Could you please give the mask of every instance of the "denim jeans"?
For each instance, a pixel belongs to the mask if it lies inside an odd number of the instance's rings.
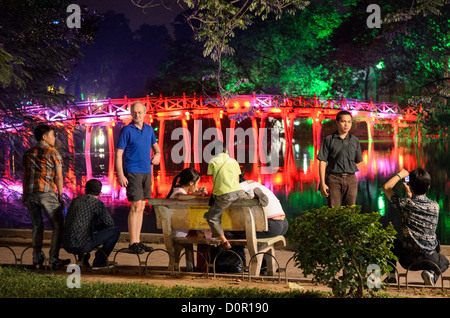
[[[275,237],[277,236],[286,234],[287,230],[288,230],[289,224],[287,218],[286,218],[282,220],[268,219],[268,231],[258,232],[256,232],[256,237],[259,238],[268,238]]]
[[[61,247],[61,242],[63,227],[63,216],[62,211],[63,207],[54,192],[39,192],[35,193],[31,193],[26,196],[27,207],[32,221],[32,234],[33,256],[33,264],[42,264],[44,260],[42,251],[43,235],[44,229],[42,215],[43,211],[48,220],[49,220],[53,230],[49,255],[50,259],[50,263],[54,263],[58,261],[59,257],[59,251]]]
[[[95,254],[95,258],[93,262],[93,266],[101,266],[105,264],[109,255],[110,255],[120,235],[120,229],[116,226],[111,226],[94,233],[90,241],[86,246],[74,248],[65,248],[67,252],[81,256],[84,253],[89,253],[97,247],[102,246]]]
[[[256,232],[256,237],[257,239],[262,238],[268,238],[275,237],[280,235],[284,235],[288,231],[289,225],[287,218],[280,220],[268,219],[268,231],[262,231]],[[230,234],[232,238],[239,239],[245,239],[246,237],[246,232],[244,231],[231,231],[226,234],[227,237],[229,233]]]

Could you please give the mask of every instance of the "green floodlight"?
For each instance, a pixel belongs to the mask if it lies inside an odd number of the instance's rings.
[[[380,61],[376,66],[377,69],[383,69],[385,66],[383,61]]]

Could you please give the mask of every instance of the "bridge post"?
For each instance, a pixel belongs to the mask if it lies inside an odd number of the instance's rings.
[[[369,141],[373,141],[374,131],[374,124],[371,116],[370,118],[366,118],[365,121],[367,126],[368,140]]]
[[[190,167],[191,159],[191,141],[190,134],[188,128],[187,120],[185,119],[180,120],[182,121],[183,135],[184,143],[186,151],[184,155],[184,169],[188,168]]]
[[[264,140],[268,140],[266,139],[268,138],[263,136],[267,135],[267,131],[265,130],[266,122],[266,115],[262,114],[260,114],[260,124],[258,138],[258,164],[262,157],[263,158],[264,158],[265,150],[264,145],[262,144]],[[259,170],[255,170],[253,171],[257,171]],[[259,164],[258,167],[259,169]]]
[[[11,166],[10,153],[9,140],[7,139],[5,139],[5,143],[4,162],[4,170],[3,174],[5,178],[10,179],[12,179],[11,172]]]
[[[217,131],[217,135],[219,140],[223,142],[224,141],[223,138],[222,128],[221,126],[220,115],[214,114],[213,117]]]
[[[255,117],[251,117],[252,125],[252,131],[254,139],[254,145],[256,149],[254,149],[253,156],[253,161],[254,165],[258,165],[258,145],[259,147],[258,125]]]
[[[318,110],[314,109],[312,117],[312,127],[313,139],[313,143],[316,148],[317,145],[317,149],[320,148],[321,141],[321,137],[322,125],[323,115],[321,115],[321,111],[316,111]]]
[[[111,189],[111,194],[115,193],[116,188],[115,185],[115,148],[113,130],[113,124],[112,122],[108,122],[107,127],[108,148],[109,154],[109,163],[108,178]]]
[[[91,150],[91,143],[92,125],[90,124],[86,124],[86,129],[85,148],[85,153],[86,173],[86,182],[91,179],[92,179],[92,166],[90,154]]]
[[[70,190],[71,198],[75,198],[74,197],[76,193],[76,187],[75,166],[75,154],[74,139],[74,135],[73,131],[74,129],[72,125],[70,125],[67,129],[67,136],[68,148],[70,155],[69,165],[68,170],[66,177],[66,179],[70,185]]]
[[[202,149],[201,144],[202,136],[200,136],[200,132],[202,131],[201,127],[202,125],[202,121],[198,119],[194,119],[194,123],[193,142],[193,146],[194,164],[194,168],[198,171],[200,171],[200,165],[202,157]]]
[[[288,117],[286,113],[284,112],[280,115],[282,116],[285,134],[285,155],[287,158],[289,151],[290,146],[292,143],[292,137],[290,134],[290,129],[288,121]],[[285,160],[286,162],[286,157]]]
[[[161,153],[160,168],[161,171],[165,171],[165,156],[163,146],[164,148],[164,135],[165,125],[165,121],[163,118],[159,117],[158,116],[159,125],[159,129],[158,144],[160,148]]]
[[[234,158],[234,145],[235,131],[235,127],[236,121],[233,117],[231,120],[230,118],[230,126],[228,132],[229,132],[226,137],[227,139],[227,147],[229,152],[229,156],[233,158]]]

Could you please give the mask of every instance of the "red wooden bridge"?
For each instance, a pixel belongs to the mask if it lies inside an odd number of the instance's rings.
[[[215,116],[225,113],[233,115],[254,111],[257,117],[269,116],[274,117],[278,116],[301,117],[308,117],[333,118],[338,110],[347,110],[352,112],[355,117],[371,117],[375,120],[385,119],[394,120],[400,120],[406,122],[415,122],[422,107],[409,105],[405,108],[400,108],[396,103],[365,101],[341,98],[340,99],[322,98],[316,96],[308,97],[302,96],[294,97],[274,95],[238,95],[229,99],[213,98],[201,96],[188,96],[184,95],[177,97],[158,97],[130,98],[98,100],[90,100],[47,107],[40,105],[26,105],[19,109],[23,113],[40,121],[55,122],[67,122],[85,124],[107,122],[129,115],[130,106],[136,101],[141,101],[146,105],[148,117],[158,119],[175,119],[185,116],[190,117],[210,115]],[[0,129],[9,129],[3,121],[0,125]]]
[[[292,121],[297,118],[312,118],[314,137],[319,137],[322,120],[335,118],[336,113],[341,110],[347,110],[351,112],[356,120],[362,120],[367,123],[369,140],[373,135],[373,125],[380,122],[391,123],[396,131],[400,127],[416,123],[418,117],[422,110],[421,106],[409,106],[405,108],[401,108],[395,103],[363,101],[342,98],[338,99],[300,96],[296,97],[273,95],[238,95],[230,99],[212,98],[201,96],[188,96],[184,95],[179,97],[156,97],[130,98],[83,101],[50,107],[44,107],[40,105],[31,105],[23,106],[20,111],[38,121],[60,123],[64,125],[105,125],[121,120],[126,122],[130,120],[130,106],[138,100],[144,103],[147,108],[146,121],[152,123],[154,119],[162,123],[166,120],[185,120],[201,118],[215,118],[218,129],[220,124],[219,119],[227,115],[233,127],[235,120],[239,121],[247,117],[254,119],[260,118],[261,125],[265,125],[263,119],[270,117],[278,117],[283,119],[287,133],[291,132],[293,128]],[[7,130],[17,128],[2,120],[0,124],[0,130]]]
[[[351,112],[355,120],[366,122],[368,140],[371,141],[374,134],[374,125],[380,123],[392,125],[396,139],[399,128],[418,124],[418,118],[422,110],[421,106],[409,106],[401,109],[396,103],[365,101],[343,98],[337,99],[300,96],[296,97],[273,95],[239,95],[229,99],[213,98],[202,96],[183,96],[176,97],[158,97],[130,98],[83,101],[50,107],[39,105],[26,105],[19,111],[39,122],[49,122],[66,127],[69,133],[68,143],[70,152],[75,153],[73,138],[69,135],[77,125],[85,126],[86,181],[92,177],[91,148],[91,137],[93,126],[106,126],[108,151],[111,155],[116,149],[112,130],[118,121],[126,123],[131,122],[130,107],[134,102],[141,101],[147,108],[146,122],[159,127],[158,143],[163,149],[166,121],[181,120],[184,136],[185,150],[184,167],[189,167],[193,163],[199,170],[198,149],[202,149],[199,127],[200,119],[213,118],[219,138],[223,140],[222,123],[228,123],[222,120],[228,118],[231,132],[227,143],[234,143],[234,131],[237,123],[247,118],[251,120],[253,139],[255,143],[255,157],[262,145],[262,138],[258,135],[266,125],[266,118],[278,118],[282,120],[284,128],[285,149],[284,168],[276,174],[285,182],[288,178],[283,177],[285,173],[292,175],[297,169],[294,164],[292,141],[295,118],[311,118],[314,144],[314,158],[319,147],[323,119],[334,119],[339,110],[347,110]],[[316,165],[312,164],[309,170],[297,175],[302,180],[314,180],[318,178]],[[114,156],[110,155],[109,160],[108,178],[112,189],[116,189],[114,178]],[[2,120],[0,124],[0,131],[19,129],[17,125],[13,126]],[[253,172],[256,177],[262,174],[258,167],[258,158],[255,158]],[[191,133],[188,129],[188,123],[193,120],[193,138],[190,138]],[[73,169],[69,169],[68,178],[74,180]],[[165,172],[164,159],[160,165],[161,171]],[[235,147],[229,147],[233,152]],[[279,177],[273,176],[275,181]],[[368,156],[372,157],[369,150]]]

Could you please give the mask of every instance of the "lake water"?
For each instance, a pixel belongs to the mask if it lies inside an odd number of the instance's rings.
[[[449,142],[420,144],[404,141],[395,142],[388,136],[378,136],[372,141],[367,141],[362,130],[355,130],[355,134],[360,140],[363,153],[363,162],[357,175],[358,181],[358,189],[357,204],[362,206],[362,211],[380,211],[383,224],[391,220],[398,229],[399,218],[391,208],[388,201],[381,191],[381,187],[387,180],[404,167],[408,170],[423,166],[431,174],[432,184],[427,196],[440,204],[440,215],[437,233],[442,244],[450,244],[450,165],[450,156],[448,152]],[[318,184],[318,163],[315,158],[318,151],[318,145],[314,145],[311,135],[297,128],[294,132],[292,147],[286,152],[283,133],[280,135],[279,168],[277,172],[272,174],[261,174],[259,163],[249,163],[248,157],[241,165],[247,179],[257,180],[272,190],[279,199],[289,220],[297,217],[304,211],[326,205],[326,201],[317,190]],[[112,181],[114,177],[108,170],[108,163],[111,157],[107,147],[103,148],[94,142],[91,150],[92,176],[101,180],[104,185],[102,199],[110,210],[116,223],[123,231],[127,231],[127,215],[129,207],[125,195],[125,190]],[[31,228],[31,222],[26,209],[20,202],[21,183],[17,180],[12,182],[3,183],[0,195],[0,228]],[[165,197],[170,189],[174,176],[183,169],[183,164],[175,164],[170,160],[171,148],[176,141],[164,152],[165,161],[164,168],[155,167],[153,175],[152,197],[157,198]],[[157,233],[154,213],[147,207],[145,213],[142,232]],[[203,175],[199,186],[205,186],[210,193],[212,189],[212,177],[206,176],[207,164],[204,162],[196,166]],[[84,154],[79,154],[77,161],[84,163]],[[70,203],[70,197],[79,193],[68,194],[67,203]],[[397,191],[402,192],[402,188],[398,186]],[[80,191],[80,186],[74,192]],[[46,228],[51,229],[46,222]],[[325,130],[322,135],[329,133]],[[106,131],[99,134],[106,135]],[[80,177],[85,180],[86,175]]]

